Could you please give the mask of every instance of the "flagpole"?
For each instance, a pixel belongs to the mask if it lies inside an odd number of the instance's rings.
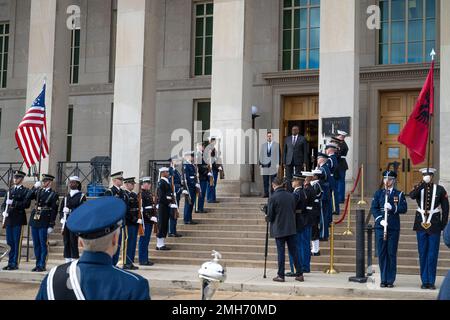
[[[427,173],[429,173],[430,166],[431,162],[431,139],[432,133],[431,129],[433,128],[432,124],[433,118],[433,113],[429,112],[428,131],[428,142],[427,161]],[[432,98],[434,102],[434,65],[436,53],[434,49],[435,48],[433,48],[430,54],[430,55],[432,59],[433,77],[432,82],[433,96]],[[431,109],[431,104],[430,107]]]

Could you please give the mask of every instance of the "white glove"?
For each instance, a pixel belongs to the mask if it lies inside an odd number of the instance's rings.
[[[221,167],[218,168],[219,171],[223,171],[223,168]]]
[[[384,227],[387,227],[388,223],[384,220],[381,220],[380,225]]]
[[[151,219],[149,219],[153,222],[157,223],[158,221],[157,217],[151,217]]]
[[[196,188],[199,189],[201,188],[200,184],[196,184]]]
[[[384,208],[388,210],[392,210],[392,205],[391,204],[387,202],[387,204],[386,202]]]
[[[61,225],[64,225],[66,222],[66,218],[65,220],[64,218],[60,220]]]
[[[144,207],[141,207],[141,212],[144,212]]]
[[[41,186],[41,182],[39,181],[37,181],[34,186],[34,188],[40,188]]]
[[[138,219],[137,223],[139,224],[143,224],[143,220],[142,219]]]
[[[315,181],[311,181],[310,185],[311,183],[311,186],[314,186],[320,182],[319,180],[313,180]]]
[[[68,214],[70,211],[70,209],[66,207],[63,208],[63,213]]]
[[[183,190],[182,194],[185,195],[189,195],[189,192],[187,190]]]
[[[178,206],[176,204],[172,204],[171,203],[170,208],[177,209],[178,209]]]
[[[53,232],[53,228],[49,227],[47,230],[48,235],[49,234]]]
[[[8,205],[8,206],[13,204],[13,200],[9,199],[11,200],[6,200],[6,205]]]
[[[10,215],[5,211],[2,213],[2,215],[5,219],[6,218]]]
[[[208,176],[213,177],[213,173],[209,172],[208,175]]]

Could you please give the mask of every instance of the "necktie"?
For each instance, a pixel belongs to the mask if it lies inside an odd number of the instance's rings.
[[[293,145],[297,144],[296,143],[297,138],[295,135],[293,138]]]

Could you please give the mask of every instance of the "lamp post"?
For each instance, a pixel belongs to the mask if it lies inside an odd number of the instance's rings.
[[[258,107],[254,106],[253,105],[251,109],[252,115],[252,129],[255,130],[255,122],[256,118],[260,117],[261,116],[257,114],[258,112]],[[251,167],[251,180],[254,184],[255,180],[255,164],[252,164]]]

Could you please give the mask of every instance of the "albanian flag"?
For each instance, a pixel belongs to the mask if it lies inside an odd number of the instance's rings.
[[[398,137],[398,141],[407,147],[413,164],[416,165],[424,162],[425,160],[427,144],[430,132],[429,131],[430,127],[429,122],[434,111],[434,60],[433,62],[424,86],[418,98],[416,105],[405,126]]]

